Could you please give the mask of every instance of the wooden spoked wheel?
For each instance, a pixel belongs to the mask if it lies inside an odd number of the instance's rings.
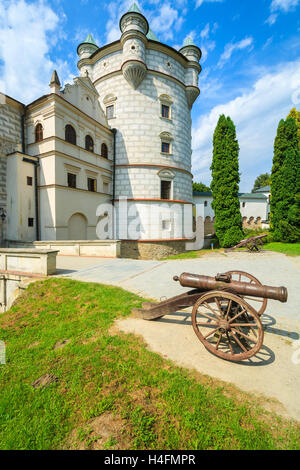
[[[207,350],[220,358],[231,361],[240,361],[251,358],[259,351],[262,345],[264,333],[262,325],[259,317],[253,308],[242,298],[230,292],[220,291],[210,291],[201,296],[195,304],[192,311],[192,322],[195,333]]]
[[[248,251],[253,252],[258,252],[262,250],[263,244],[262,240],[259,239],[255,241],[249,241],[246,245]]]
[[[237,271],[230,271],[226,272],[226,274],[230,274],[232,278],[233,281],[246,282],[251,284],[255,284],[261,286],[262,284],[257,278],[247,272],[241,271],[235,270]],[[265,311],[267,306],[267,300],[266,298],[258,297],[242,296],[255,310],[260,317]]]

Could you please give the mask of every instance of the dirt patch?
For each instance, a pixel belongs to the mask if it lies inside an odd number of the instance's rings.
[[[106,449],[122,450],[130,448],[130,433],[127,432],[126,425],[126,421],[122,419],[119,415],[111,412],[105,412],[99,416],[95,417],[83,426],[75,429],[72,432],[69,440],[71,449],[82,450],[102,450]]]
[[[54,349],[55,350],[63,348],[66,344],[70,343],[71,340],[62,340],[60,341],[59,341],[55,344]]]
[[[40,343],[41,342],[37,341],[33,343],[29,345],[28,344],[28,349],[34,348],[35,347],[39,345]]]
[[[51,374],[45,374],[31,384],[33,388],[39,388],[47,386],[51,384],[52,383],[58,382],[59,379],[55,376]]]

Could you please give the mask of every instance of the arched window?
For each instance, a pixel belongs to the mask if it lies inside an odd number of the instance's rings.
[[[70,143],[76,145],[76,133],[74,128],[70,125],[66,125],[65,130],[65,140]]]
[[[41,124],[39,123],[38,123],[35,128],[35,142],[39,142],[43,140],[43,128]]]
[[[101,146],[101,156],[105,158],[108,158],[108,149],[106,144],[104,142]]]
[[[91,152],[94,152],[94,142],[91,136],[90,135],[86,135],[85,140],[85,149]]]

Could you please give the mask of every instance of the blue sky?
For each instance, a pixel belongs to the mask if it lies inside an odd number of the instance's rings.
[[[300,0],[168,0],[161,2],[156,0],[136,1],[159,40],[175,48],[179,48],[187,36],[191,36],[203,53],[201,64],[203,68],[199,82],[201,93],[192,110],[193,126],[193,171],[195,180],[209,183],[213,132],[220,114],[224,113],[232,118],[236,125],[240,149],[241,191],[250,191],[257,175],[272,170],[273,145],[279,120],[285,117],[293,106],[299,109],[300,97]],[[97,0],[0,0],[0,90],[27,104],[48,91],[48,85],[52,70],[56,67],[62,83],[70,82],[77,73],[77,45],[91,32],[99,46],[118,39],[120,35],[118,23],[120,17],[128,8],[133,1],[117,0],[105,2]]]

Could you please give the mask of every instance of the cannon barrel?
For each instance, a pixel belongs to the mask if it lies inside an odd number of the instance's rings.
[[[230,291],[243,296],[257,297],[278,300],[286,303],[288,294],[286,288],[282,286],[280,287],[276,287],[264,285],[259,285],[252,283],[234,281],[229,277],[226,281],[222,280],[217,280],[216,278],[207,276],[188,273],[183,273],[179,276],[174,276],[174,281],[179,281],[182,286],[196,288],[202,291],[206,291],[222,289],[230,290]],[[215,277],[220,277],[223,275],[219,275]],[[226,275],[224,275],[226,279]]]

